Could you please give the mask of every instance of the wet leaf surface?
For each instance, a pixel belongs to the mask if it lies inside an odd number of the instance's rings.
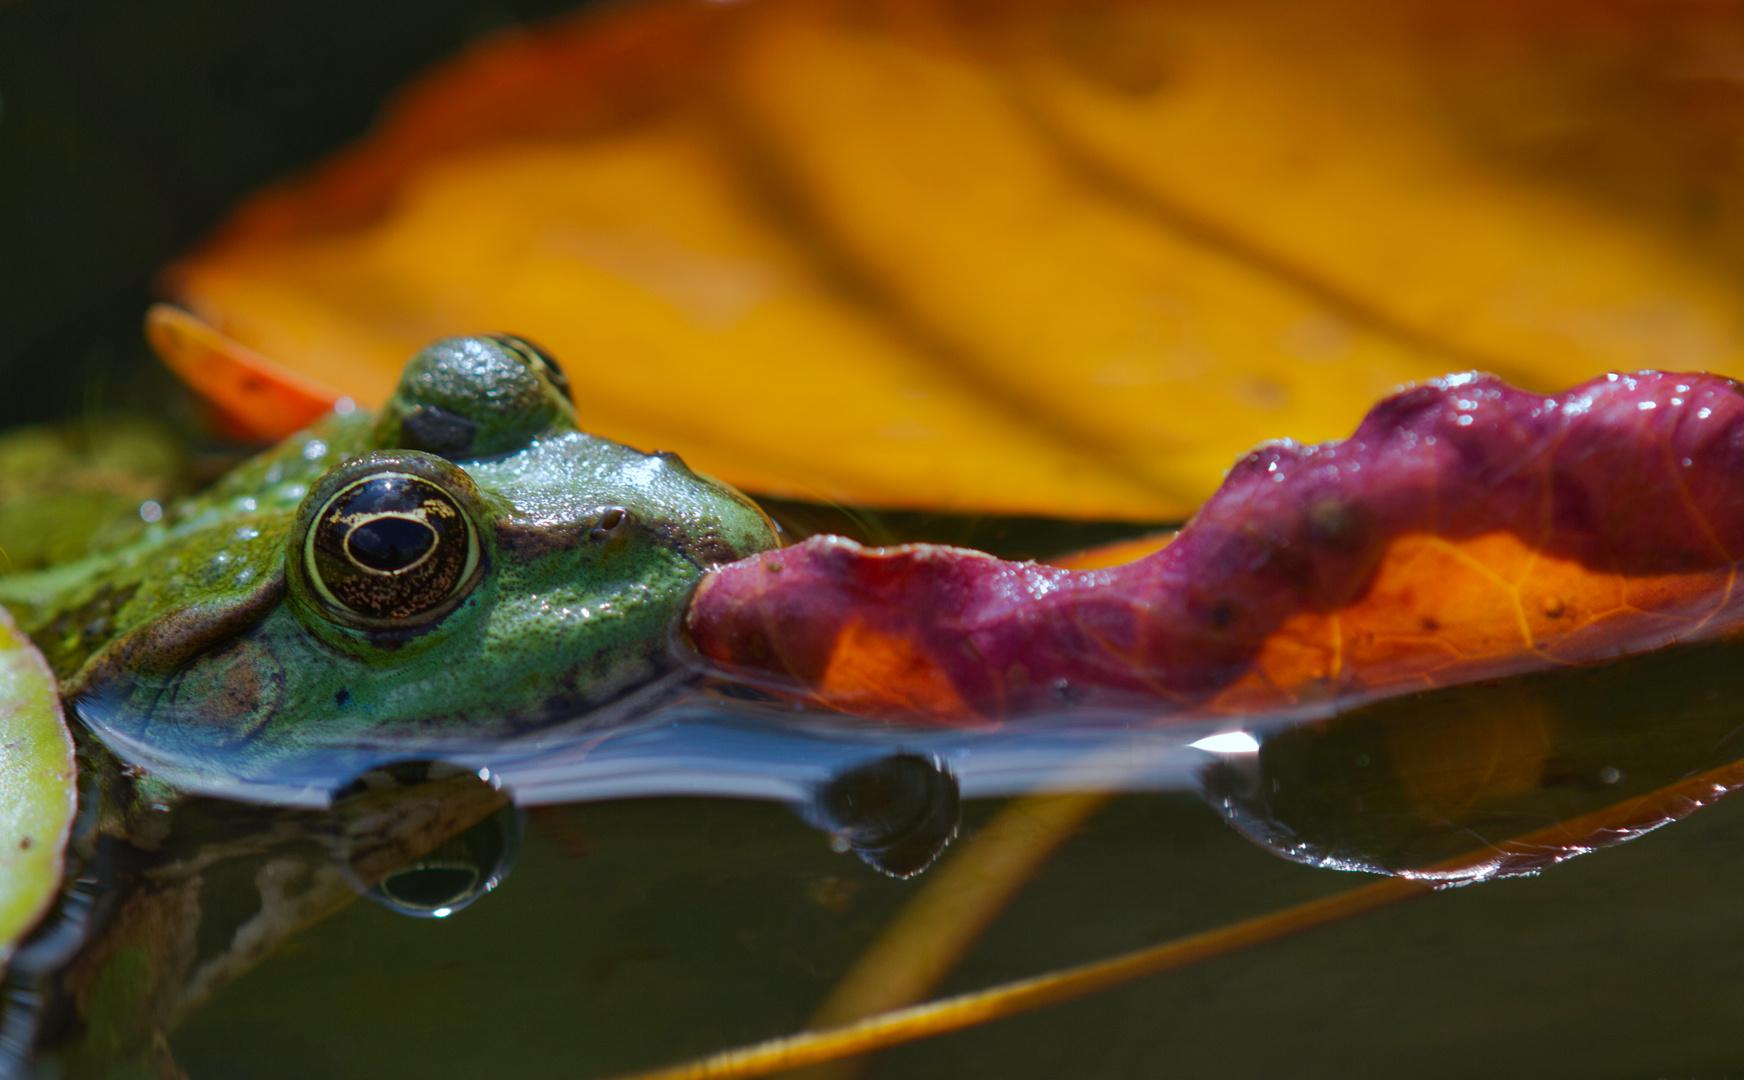
[[[1570,14],[1548,0],[1506,10],[1432,2],[1162,7],[1114,0],[1085,5],[761,2],[734,6],[650,4],[493,38],[411,87],[371,137],[310,175],[259,195],[164,279],[170,294],[244,348],[296,372],[286,381],[371,405],[385,396],[404,356],[440,335],[504,328],[538,339],[571,364],[584,423],[634,445],[663,448],[754,492],[867,505],[1151,521],[1181,519],[1210,494],[1226,464],[1264,437],[1334,438],[1398,383],[1477,366],[1544,391],[1614,368],[1741,370],[1744,310],[1733,287],[1741,238],[1726,193],[1729,85],[1713,74],[1741,29],[1719,10],[1609,5]]]
[[[63,855],[77,799],[73,740],[64,723],[54,680],[40,654],[6,614],[0,611],[0,962],[10,955],[18,940],[29,931],[54,899],[60,885]]]

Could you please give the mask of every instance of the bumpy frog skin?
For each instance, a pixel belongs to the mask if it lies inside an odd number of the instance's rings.
[[[246,742],[291,745],[406,734],[513,730],[605,705],[677,668],[670,643],[673,624],[704,569],[777,546],[775,529],[752,502],[668,454],[646,454],[578,430],[562,372],[538,350],[509,337],[439,341],[410,360],[397,392],[377,416],[335,414],[242,466],[123,546],[38,573],[0,579],[0,599],[42,648],[81,715],[105,734],[127,740],[237,747]]]

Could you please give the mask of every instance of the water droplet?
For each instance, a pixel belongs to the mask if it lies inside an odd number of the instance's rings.
[[[159,503],[153,500],[146,500],[139,507],[139,515],[144,522],[153,523],[160,521],[163,516],[163,508]]]
[[[315,461],[325,457],[329,450],[325,443],[317,439],[312,439],[304,445],[303,455],[306,460]]]

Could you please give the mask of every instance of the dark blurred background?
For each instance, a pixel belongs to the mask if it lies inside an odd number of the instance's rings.
[[[152,360],[139,331],[154,271],[216,224],[236,201],[264,183],[307,167],[364,132],[391,93],[412,75],[485,34],[573,9],[576,0],[524,0],[487,4],[472,0],[118,0],[0,0],[0,425],[120,408],[156,412],[179,400],[170,379]]]

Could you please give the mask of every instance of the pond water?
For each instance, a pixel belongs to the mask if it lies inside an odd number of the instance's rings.
[[[191,1076],[595,1076],[662,1063],[797,1029],[849,963],[923,881],[894,882],[829,849],[796,818],[769,804],[682,799],[571,806],[531,828],[511,881],[452,920],[410,920],[360,903],[312,929],[196,1015],[170,1041]],[[1732,803],[1614,852],[1579,860],[1543,876],[1447,892],[1352,923],[1038,1013],[887,1053],[873,1076],[1470,1076],[1475,1071],[1551,1077],[1724,1076],[1740,1054],[1737,903],[1744,804]],[[1189,795],[1149,794],[1116,800],[1053,860],[941,989],[973,988],[1144,945],[1351,886],[1350,877],[1281,861],[1235,837]],[[969,804],[969,829],[993,807]]]

